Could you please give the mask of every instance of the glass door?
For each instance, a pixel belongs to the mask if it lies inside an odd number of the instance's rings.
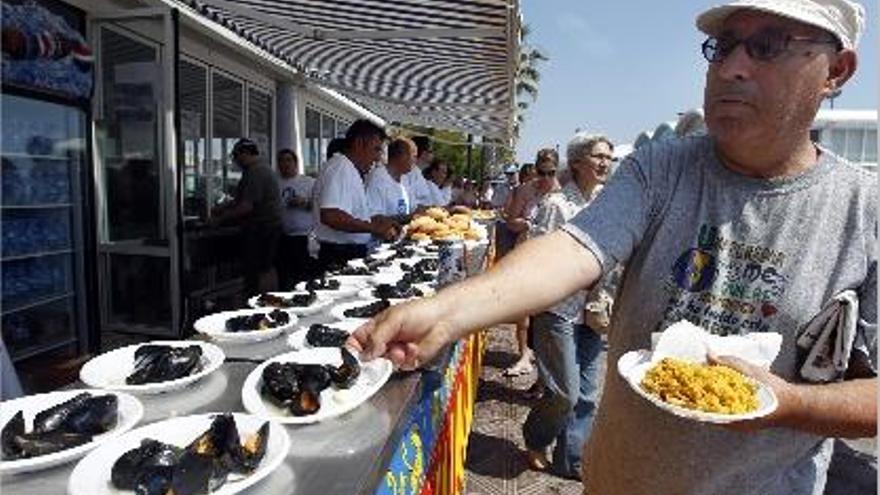
[[[53,103],[34,98],[2,94],[2,206],[2,324],[2,338],[15,362],[50,351],[81,343],[85,350],[82,218],[82,177],[85,152],[86,113],[81,108]]]
[[[154,11],[138,17],[136,22],[125,18],[95,21],[93,31],[98,58],[98,91],[95,108],[96,180],[102,331],[174,336],[178,334],[178,285],[175,229],[179,212],[176,206],[176,176],[174,172],[173,92],[163,90],[172,86],[174,66],[173,62],[174,30],[169,28],[170,15],[157,15]]]

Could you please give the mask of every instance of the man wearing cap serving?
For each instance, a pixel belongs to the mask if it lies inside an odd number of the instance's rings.
[[[626,265],[608,338],[608,370],[601,402],[583,458],[585,493],[597,495],[819,495],[823,493],[834,437],[875,437],[877,425],[876,335],[877,325],[877,245],[876,176],[850,164],[809,140],[810,126],[821,103],[851,78],[857,63],[855,49],[864,24],[862,6],[847,0],[742,0],[709,10],[698,17],[697,26],[709,36],[702,48],[707,61],[704,107],[708,134],[647,144],[627,157],[598,198],[559,231],[523,243],[489,271],[438,293],[434,297],[394,306],[357,331],[352,340],[370,356],[383,355],[402,367],[417,366],[441,346],[475,329],[540,311],[579,289],[589,287],[618,263]],[[779,405],[769,417],[722,426],[676,417],[636,395],[615,370],[618,359],[626,352],[651,347],[651,335],[684,318],[717,335],[775,332],[782,335],[781,350],[768,371],[737,360],[718,358],[771,387]],[[800,333],[831,299],[848,290],[859,305],[851,351],[840,381],[809,384],[801,374],[803,359],[795,344]]]

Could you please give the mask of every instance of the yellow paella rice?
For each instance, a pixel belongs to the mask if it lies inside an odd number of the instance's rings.
[[[739,372],[727,366],[698,364],[675,358],[664,358],[647,371],[641,382],[643,390],[671,404],[681,407],[714,413],[731,414],[739,414],[754,411],[758,408],[757,385]]]

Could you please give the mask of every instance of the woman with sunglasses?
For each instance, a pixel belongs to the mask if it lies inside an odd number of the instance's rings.
[[[534,218],[538,205],[549,190],[548,181],[538,180],[538,169],[545,170],[545,174],[552,169],[554,175],[559,162],[557,150],[547,148],[538,151],[534,165],[524,164],[519,173],[520,184],[514,191],[503,212],[506,228],[516,236],[516,245],[528,240],[531,222]],[[505,370],[504,375],[509,376],[518,376],[529,373],[533,370],[532,362],[534,358],[530,345],[529,332],[529,319],[526,317],[516,323],[517,346],[520,356],[516,363]],[[539,397],[542,389],[539,380],[526,391],[526,397],[533,398]]]
[[[531,410],[523,426],[523,434],[528,452],[528,462],[533,469],[542,470],[550,467],[554,473],[567,478],[579,479],[581,464],[581,451],[590,431],[597,404],[601,354],[604,346],[601,338],[585,321],[585,309],[588,298],[588,290],[580,290],[565,300],[531,318],[533,346],[540,377],[544,384],[544,393]],[[613,158],[613,146],[608,138],[598,135],[578,134],[568,145],[566,155],[572,178],[562,188],[558,186],[556,165],[546,161],[538,166],[538,187],[548,192],[539,205],[532,225],[531,236],[536,237],[555,231],[590,203],[607,180]],[[545,451],[554,441],[553,462],[549,465]],[[591,298],[598,300],[601,289],[597,288]]]

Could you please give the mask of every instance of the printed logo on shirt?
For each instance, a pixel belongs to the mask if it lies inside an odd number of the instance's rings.
[[[405,199],[401,198],[399,199],[398,200],[397,207],[397,211],[399,215],[405,215],[408,213]]]
[[[782,273],[782,266],[787,258],[785,253],[760,246],[745,243],[723,237],[716,226],[703,225],[700,229],[696,247],[687,250],[678,257],[671,268],[671,274],[666,286],[669,297],[661,329],[681,319],[686,319],[717,335],[743,334],[769,331],[778,310],[778,305],[785,291],[787,280]]]

